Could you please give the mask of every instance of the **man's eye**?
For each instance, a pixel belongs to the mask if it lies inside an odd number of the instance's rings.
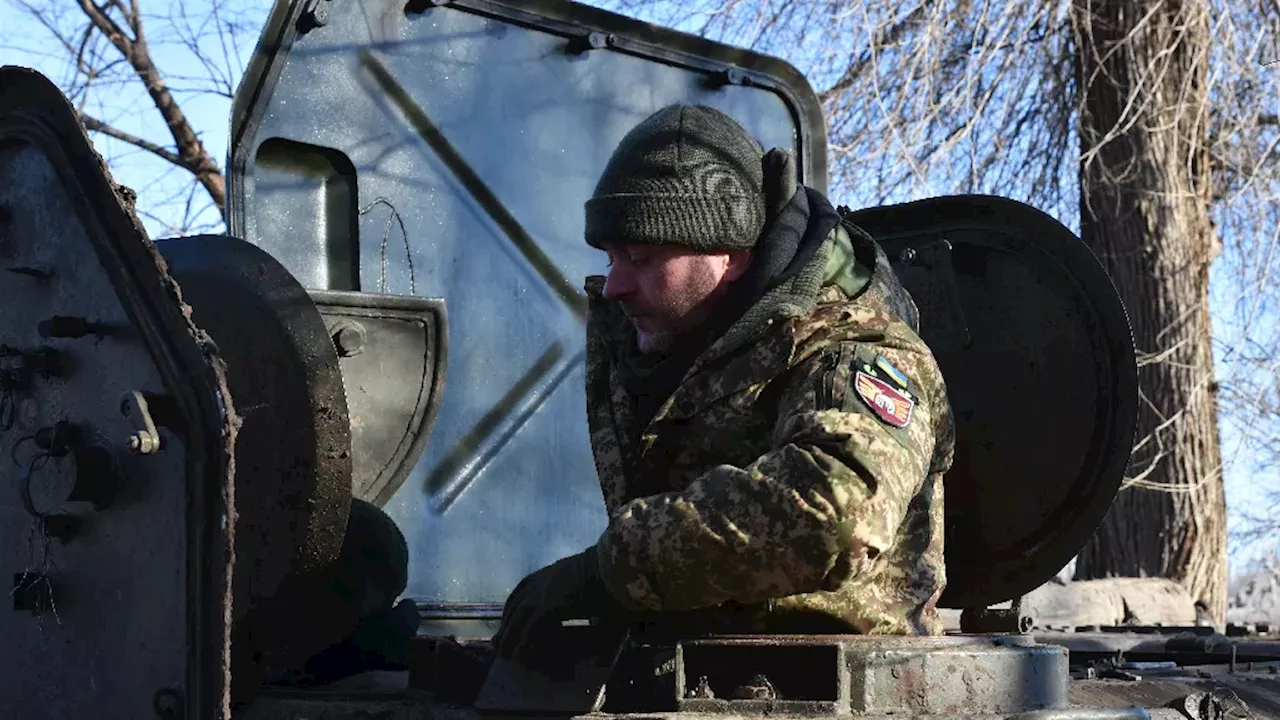
[[[639,257],[633,257],[629,260],[632,264],[638,267],[643,267],[649,264],[650,260],[649,256],[641,256]]]

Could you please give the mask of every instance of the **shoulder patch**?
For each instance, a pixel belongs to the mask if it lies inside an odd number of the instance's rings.
[[[868,366],[864,365],[858,368],[855,377],[855,389],[860,398],[864,401],[880,420],[893,427],[906,428],[910,422],[915,400],[906,390],[896,387],[873,375],[874,371]]]

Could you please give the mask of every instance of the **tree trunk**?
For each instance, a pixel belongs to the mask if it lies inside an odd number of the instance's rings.
[[[1207,152],[1209,8],[1196,0],[1072,0],[1071,18],[1076,37],[1079,96],[1081,223],[1083,240],[1097,253],[1116,285],[1128,311],[1139,356],[1139,407],[1136,443],[1126,483],[1100,528],[1078,557],[1076,579],[1111,577],[1166,577],[1177,581],[1205,606],[1215,625],[1224,622],[1226,595],[1226,527],[1208,302],[1208,271],[1215,249],[1215,233],[1209,217],[1211,190]]]

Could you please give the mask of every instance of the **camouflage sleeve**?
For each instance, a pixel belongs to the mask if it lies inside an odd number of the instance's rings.
[[[618,508],[597,545],[602,576],[614,595],[637,610],[687,610],[733,601],[748,604],[796,594],[835,589],[871,567],[891,546],[910,504],[929,471],[935,443],[935,418],[946,411],[946,396],[939,371],[930,352],[918,341],[877,344],[847,342],[831,345],[798,364],[785,379],[771,450],[746,467],[718,466],[706,472],[683,490],[638,498]]]

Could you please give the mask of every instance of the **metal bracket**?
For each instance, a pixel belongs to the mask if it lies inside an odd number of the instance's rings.
[[[742,69],[735,67],[731,67],[714,73],[714,81],[717,85],[722,86],[733,85],[748,86],[753,84],[751,77]]]
[[[600,32],[591,32],[587,34],[571,37],[566,46],[566,52],[577,55],[596,50],[612,47],[616,42],[616,35]]]
[[[309,0],[303,10],[299,18],[299,31],[305,33],[316,28],[327,25],[330,18],[329,10],[330,0]]]
[[[1035,626],[1034,618],[1021,612],[1021,597],[1015,599],[1009,609],[969,608],[963,610],[960,621],[962,634],[1006,633],[1023,634],[1027,633]]]
[[[921,266],[936,270],[941,273],[961,333],[962,346],[967,348],[972,345],[972,340],[955,277],[955,273],[952,263],[952,243],[945,238],[917,248],[906,248],[899,254],[899,261],[905,266]]]

